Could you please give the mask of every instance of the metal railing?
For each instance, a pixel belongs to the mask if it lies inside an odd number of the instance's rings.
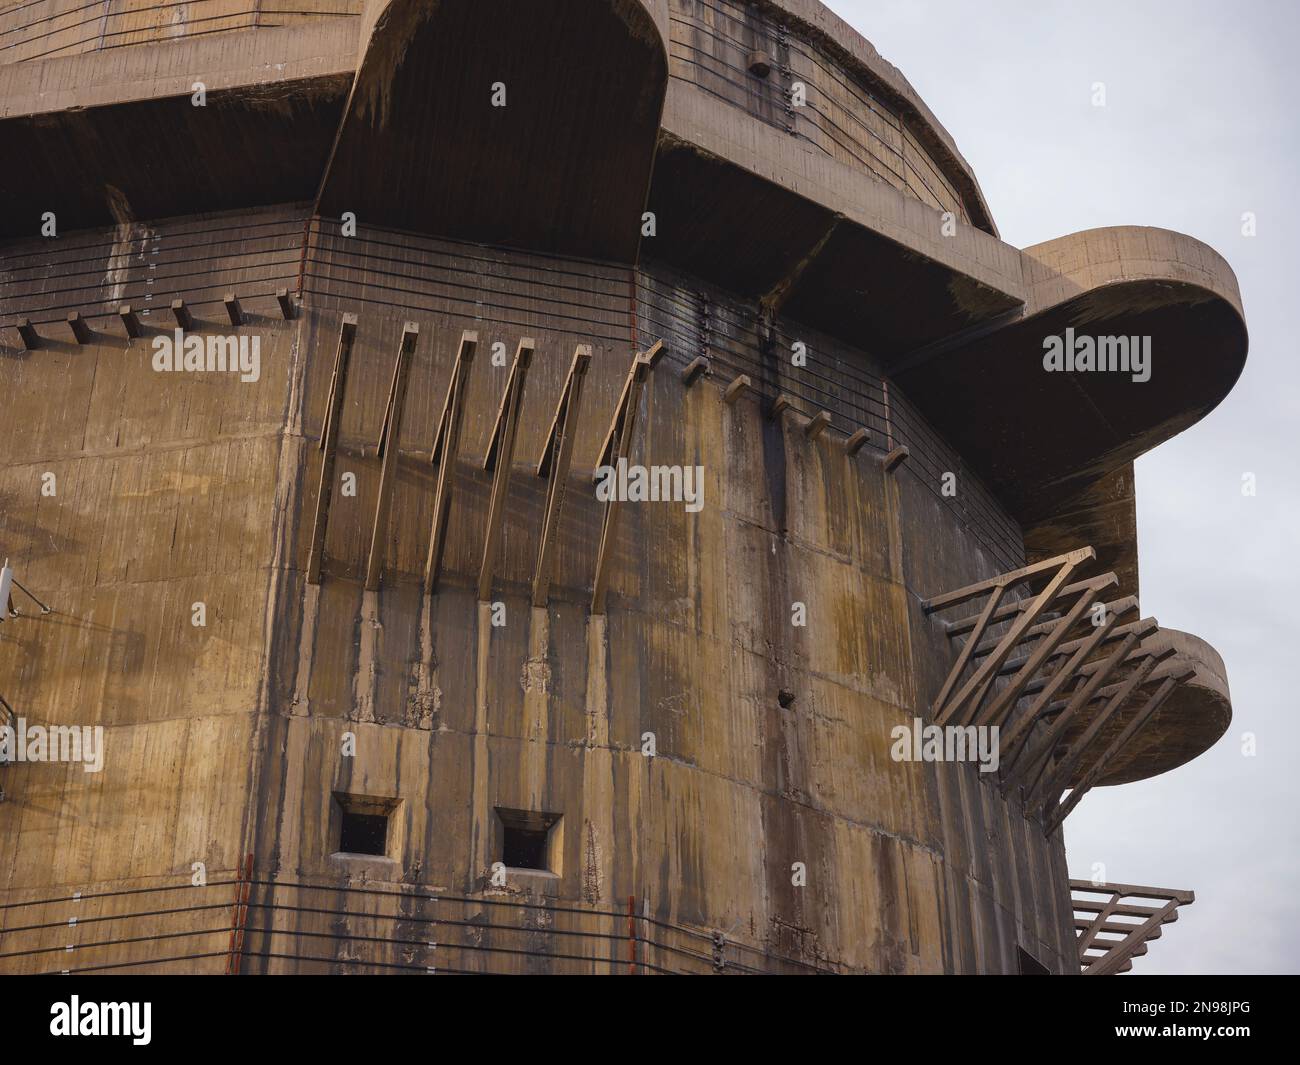
[[[358,885],[262,876],[249,868],[195,885],[187,881],[48,897],[0,904],[0,973],[52,974],[127,973],[378,973],[423,975],[521,973],[550,974],[809,974],[841,971],[835,964],[781,956],[761,946],[731,939],[724,933],[651,917],[644,902],[629,898],[626,909],[497,891],[461,896],[407,883]]]

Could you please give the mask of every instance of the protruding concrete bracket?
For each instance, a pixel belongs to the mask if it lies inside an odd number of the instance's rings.
[[[408,381],[411,358],[419,339],[419,325],[409,321],[405,323],[391,383],[384,429],[380,442],[380,452],[383,456],[379,488],[366,575],[366,589],[372,591],[378,588],[388,540],[386,534],[393,486],[395,482],[402,417]]]
[[[464,330],[457,352],[442,409],[436,427],[429,461],[438,467],[429,545],[424,574],[424,593],[429,596],[436,591],[440,575],[457,460],[465,405],[464,396],[478,343],[478,332]]]
[[[41,345],[40,337],[36,329],[26,317],[16,322],[14,327],[18,333],[25,350],[32,351],[39,349]]]
[[[650,350],[635,356],[626,378],[611,424],[600,453],[601,459],[595,475],[599,477],[599,466],[617,466],[620,460],[626,460],[629,454],[642,392],[645,381],[663,350],[662,341],[657,341]],[[596,562],[591,611],[593,615],[603,615],[605,609],[613,540],[616,531],[620,508],[619,496],[615,492],[606,504]]]
[[[891,473],[900,466],[903,462],[909,458],[910,452],[906,446],[899,445],[890,450],[882,459],[883,468],[886,473]]]
[[[699,377],[708,375],[710,371],[710,360],[703,356],[696,356],[682,372],[681,377],[683,384],[687,388],[691,387]]]
[[[579,344],[576,349],[536,468],[537,476],[549,479],[541,539],[532,588],[532,604],[536,607],[546,606],[554,566],[554,548],[568,482],[585,378],[592,356],[591,345]]]
[[[171,301],[171,311],[179,328],[186,332],[194,328],[194,318],[184,299],[178,298]]]
[[[846,440],[844,444],[845,451],[848,455],[854,456],[866,445],[870,438],[869,430],[862,428],[857,428]]]
[[[93,334],[88,324],[79,312],[74,311],[67,314],[67,320],[76,342],[80,345],[87,345],[92,342]]]
[[[832,416],[829,411],[821,410],[811,418],[809,422],[804,426],[804,433],[808,440],[815,441],[831,424]]]
[[[535,346],[532,337],[520,340],[509,375],[483,465],[484,470],[493,472],[493,476],[487,525],[477,587],[478,601],[485,602],[490,599],[496,556],[505,514],[505,503],[512,466],[520,411],[527,374]]]
[[[323,452],[307,575],[307,583],[320,584],[328,517],[332,496],[334,471],[341,411],[348,367],[357,327],[357,315],[345,314],[342,319],[326,405],[326,410],[319,448]]]
[[[629,418],[635,420],[638,404],[629,402],[634,389],[638,398],[647,373],[657,365],[665,350],[661,340],[656,342],[645,352],[637,355],[625,379],[615,410],[598,454],[596,468],[593,472],[593,481],[597,479],[601,467],[613,464],[618,440],[621,435],[626,435],[623,431],[625,423]]]
[[[741,374],[730,382],[724,391],[723,400],[728,405],[734,405],[744,393],[752,389],[752,383],[749,375]]]
[[[130,305],[123,305],[119,307],[118,314],[128,338],[132,339],[139,338],[144,332],[138,315]]]

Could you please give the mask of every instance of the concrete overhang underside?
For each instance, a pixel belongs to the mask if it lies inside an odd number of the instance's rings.
[[[351,211],[364,223],[548,252],[630,263],[636,259],[667,80],[667,53],[653,17],[639,0],[531,0],[526,4],[508,0],[392,0],[369,7],[357,74],[320,191],[317,209],[328,217]]]
[[[347,100],[356,33],[351,27],[330,25],[308,34],[289,28],[260,29],[203,39],[180,39],[155,45],[0,66],[0,203],[0,237],[39,235],[44,213],[54,213],[59,233],[117,223],[313,199]],[[203,83],[202,106],[195,106],[195,84]]]
[[[879,358],[886,368],[901,355],[951,335],[993,321],[1024,303],[1017,293],[976,278],[947,262],[899,241],[826,204],[798,194],[785,183],[760,174],[665,130],[661,137],[649,202],[658,228],[653,241],[643,242],[643,250],[679,269],[760,303],[764,309],[832,335]],[[936,235],[941,227],[941,213],[917,205]],[[912,220],[901,210],[894,213],[901,230]],[[858,179],[863,187],[876,184],[864,176]]]
[[[1052,519],[1109,474],[1200,420],[1228,394],[1245,365],[1247,334],[1235,280],[1226,264],[1198,258],[1195,273],[1173,258],[1137,267],[1121,255],[1126,243],[1141,239],[1146,250],[1156,243],[1214,255],[1207,247],[1175,233],[1127,228],[1091,231],[1052,243],[1088,251],[1105,244],[1121,250],[1118,259],[1087,270],[1088,284],[1065,272],[1053,276],[1061,285],[1039,284],[1025,317],[935,345],[904,360],[893,370],[896,381],[1026,528]],[[1150,342],[1149,381],[1136,381],[1130,372],[1087,370],[1049,372],[1044,366],[1045,340],[1065,336],[1068,328],[1075,336],[1125,338],[1128,344]],[[1033,269],[1037,248],[1024,252]]]

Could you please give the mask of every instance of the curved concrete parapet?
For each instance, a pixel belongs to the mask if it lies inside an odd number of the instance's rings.
[[[947,176],[960,188],[973,224],[996,237],[998,231],[972,168],[959,151],[952,136],[934,115],[901,71],[882,57],[870,42],[819,0],[775,0],[764,5],[780,11],[799,23],[809,35],[843,62],[845,66],[883,93],[917,131],[924,146]]]
[[[1119,284],[1186,284],[1225,301],[1245,320],[1236,276],[1223,256],[1204,243],[1188,235],[1156,227],[1114,226],[1076,232],[1022,249],[1028,298],[1026,316],[1037,314],[1091,292]]]
[[[1235,276],[1222,257],[1196,239],[1157,228],[1117,227],[1077,233],[1023,251],[1028,295],[1025,316],[1007,325],[937,349],[899,373],[900,383],[922,410],[945,432],[1026,525],[1049,518],[1095,481],[1199,421],[1221,401],[1237,380],[1245,361],[1248,339]],[[1072,370],[1049,373],[1044,364],[1045,344],[1050,337],[1069,338],[1068,329],[1077,337],[1135,339],[1149,350],[1147,377],[1126,371]]]
[[[1196,670],[1172,694],[1117,755],[1097,783],[1101,785],[1117,785],[1153,777],[1182,765],[1208,750],[1225,733],[1233,717],[1225,665],[1220,655],[1207,642],[1189,633],[1162,627],[1142,644],[1153,651],[1173,647],[1177,652],[1154,670],[1142,691],[1148,695],[1163,679],[1191,665]],[[1145,699],[1137,696],[1100,732],[1091,749],[1101,752],[1126,725]],[[1089,762],[1085,757],[1081,770],[1087,770]]]
[[[317,202],[321,215],[337,217],[349,211],[374,224],[543,251],[627,262],[636,258],[667,79],[667,54],[656,18],[641,0],[536,0],[525,5],[502,0],[390,0],[366,7],[357,73]]]

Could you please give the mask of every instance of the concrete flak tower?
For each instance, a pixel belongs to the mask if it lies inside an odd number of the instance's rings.
[[[1021,250],[1002,242],[971,168],[904,76],[815,0],[284,0],[272,14],[253,1],[114,0],[89,17],[75,0],[39,0],[0,7],[0,677],[0,972],[1107,973],[1127,970],[1192,892],[1068,878],[1067,817],[1090,792],[1168,772],[1212,746],[1232,718],[1223,661],[1198,637],[1161,626],[1139,606],[1133,461],[1214,409],[1241,373],[1248,341],[1235,276],[1220,255],[1186,235],[1136,226],[1086,231]]]

